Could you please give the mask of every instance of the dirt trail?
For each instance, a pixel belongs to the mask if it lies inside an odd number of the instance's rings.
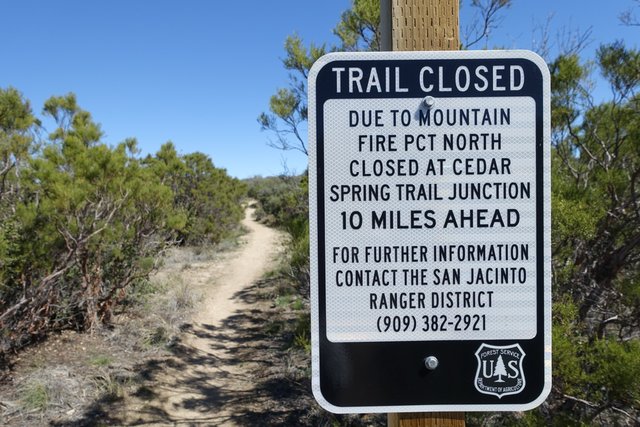
[[[214,272],[222,268],[222,272],[214,273],[216,277],[208,277],[209,271],[205,271],[197,278],[214,285],[203,288],[204,294],[203,310],[199,311],[194,320],[199,324],[219,327],[222,320],[227,318],[235,312],[242,309],[246,304],[233,296],[261,278],[268,269],[273,266],[272,262],[275,254],[279,251],[282,237],[279,232],[256,222],[253,218],[254,209],[247,207],[242,225],[250,231],[244,238],[240,251],[234,252],[231,257],[224,260],[211,268]],[[193,342],[195,346],[207,344],[205,340],[194,337]]]
[[[247,208],[243,224],[249,231],[243,238],[240,248],[215,261],[197,263],[181,273],[184,279],[194,286],[203,296],[203,301],[174,357],[158,366],[147,367],[148,384],[153,384],[132,397],[137,401],[126,408],[127,425],[217,425],[232,426],[239,425],[236,411],[238,407],[250,408],[255,400],[253,377],[260,368],[260,360],[248,360],[242,356],[243,348],[247,345],[245,332],[253,326],[248,311],[256,309],[248,304],[251,300],[248,290],[273,266],[274,259],[282,247],[282,234],[252,220],[253,209]]]

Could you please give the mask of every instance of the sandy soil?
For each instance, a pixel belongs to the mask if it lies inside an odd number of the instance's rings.
[[[250,407],[255,397],[253,377],[260,365],[260,360],[245,360],[241,355],[243,348],[247,345],[244,331],[252,325],[242,325],[248,321],[247,312],[252,309],[247,298],[247,290],[257,282],[274,264],[274,259],[281,249],[283,236],[278,232],[252,220],[253,209],[249,208],[242,223],[249,231],[243,238],[240,248],[213,262],[203,262],[192,266],[182,274],[203,296],[202,304],[186,333],[175,358],[164,365],[161,370],[148,370],[152,386],[138,393],[126,406],[126,424],[135,425],[210,425],[233,426],[238,425],[236,409],[239,405],[245,408]]]

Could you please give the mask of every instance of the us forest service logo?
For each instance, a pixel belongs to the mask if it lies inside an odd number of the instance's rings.
[[[483,343],[478,349],[475,354],[478,363],[475,380],[475,387],[481,393],[493,395],[497,396],[500,400],[501,396],[517,394],[521,392],[525,387],[526,383],[522,364],[525,354],[519,344],[515,344],[507,346],[496,346]]]

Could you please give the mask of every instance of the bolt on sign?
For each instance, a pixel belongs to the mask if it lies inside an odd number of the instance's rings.
[[[550,81],[547,66],[539,56],[529,51],[456,51],[428,52],[331,53],[317,60],[309,75],[310,203],[313,393],[321,405],[332,412],[393,412],[526,410],[541,404],[551,389],[550,154]]]

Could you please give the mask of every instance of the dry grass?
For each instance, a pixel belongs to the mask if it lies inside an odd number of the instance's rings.
[[[30,425],[43,424],[48,420],[60,419],[80,411],[83,402],[97,397],[99,393],[94,387],[90,378],[75,371],[73,367],[63,365],[55,366],[44,365],[33,369],[29,372],[17,378],[14,383],[15,391],[14,395],[3,395],[2,403],[3,409],[2,418],[7,425],[26,426]]]
[[[136,367],[146,360],[170,356],[171,347],[189,320],[201,296],[193,286],[185,281],[181,273],[194,265],[218,259],[221,247],[227,250],[238,245],[236,239],[217,248],[173,248],[163,260],[159,271],[147,282],[140,283],[131,289],[122,312],[115,316],[111,327],[96,331],[92,335],[67,331],[51,337],[44,342],[27,349],[15,358],[11,371],[0,373],[0,426],[81,425],[94,412],[100,417],[96,407],[125,399],[127,395],[137,388],[136,383],[140,381]]]

